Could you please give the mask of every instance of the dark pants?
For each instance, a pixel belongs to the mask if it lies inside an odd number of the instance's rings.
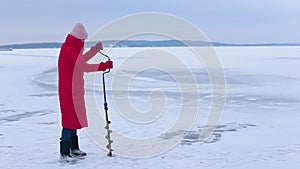
[[[62,141],[71,141],[73,137],[74,138],[76,135],[77,137],[77,130],[65,128],[63,128],[62,131],[62,135],[60,139]]]

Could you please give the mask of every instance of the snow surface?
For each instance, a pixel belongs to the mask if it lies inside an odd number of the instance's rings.
[[[86,159],[81,160],[74,164],[63,164],[59,162],[59,141],[61,129],[57,92],[57,57],[60,49],[39,49],[4,51],[0,51],[0,75],[1,79],[0,88],[1,93],[0,102],[0,169],[18,168],[27,169],[36,168],[40,169],[53,168],[123,168],[200,168],[217,169],[221,168],[236,169],[270,168],[275,169],[300,167],[300,76],[300,47],[221,47],[215,48],[223,66],[226,79],[226,102],[223,117],[210,138],[204,143],[199,143],[199,136],[210,105],[212,97],[207,73],[199,64],[192,61],[186,62],[192,69],[201,90],[200,111],[195,123],[190,131],[182,131],[188,134],[171,150],[149,158],[129,158],[118,155],[112,158],[106,156],[106,150],[98,146],[83,129],[79,131],[80,142],[82,150],[87,151],[88,155]],[[115,71],[126,57],[145,48],[116,48],[109,52],[115,63],[115,68],[107,76],[109,112],[111,116],[113,133],[118,132],[133,137],[149,137],[165,130],[173,124],[174,116],[173,112],[180,106],[180,91],[176,90],[177,85],[166,74],[153,71],[144,72],[134,79],[130,88],[131,104],[135,105],[138,110],[145,111],[151,106],[145,97],[153,89],[159,89],[166,92],[168,97],[166,112],[160,116],[160,122],[139,125],[122,118],[115,109],[111,97],[111,77],[116,76]],[[156,48],[160,50],[164,50],[185,56],[189,54],[185,48]],[[96,84],[100,108],[102,105],[101,79]],[[99,56],[94,61],[101,60]],[[118,138],[112,139],[118,143]],[[124,74],[129,73],[124,70]],[[99,125],[104,127],[104,123]]]

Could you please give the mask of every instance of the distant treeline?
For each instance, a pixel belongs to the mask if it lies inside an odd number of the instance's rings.
[[[145,40],[120,40],[122,41],[114,40],[109,40],[107,41],[103,41],[103,45],[106,47],[173,47],[194,46],[215,46],[219,47],[221,46],[228,47],[232,47],[263,46],[300,46],[300,43],[264,43],[242,44],[225,43],[215,42],[193,41],[168,40],[151,41]],[[53,42],[43,42],[39,43],[32,43],[16,44],[4,45],[0,46],[0,49],[24,49],[45,48],[60,48],[62,44],[63,43]],[[89,47],[95,44],[97,42],[86,42],[85,47]]]

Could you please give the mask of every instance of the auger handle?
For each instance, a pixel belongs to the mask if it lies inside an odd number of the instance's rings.
[[[109,56],[108,55],[104,53],[99,50],[99,53],[104,56],[109,60],[111,60]],[[107,69],[109,70],[103,73],[105,74],[110,72],[110,69]]]

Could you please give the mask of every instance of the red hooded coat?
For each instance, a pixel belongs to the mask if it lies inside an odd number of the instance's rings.
[[[107,67],[105,63],[95,64],[88,64],[87,61],[93,57],[98,51],[92,48],[86,54],[82,54],[84,47],[84,43],[80,40],[69,34],[66,39],[61,48],[58,61],[58,88],[60,105],[62,117],[62,125],[64,128],[75,129],[79,129],[88,126],[84,97],[84,81],[83,77],[85,72],[105,71]]]

